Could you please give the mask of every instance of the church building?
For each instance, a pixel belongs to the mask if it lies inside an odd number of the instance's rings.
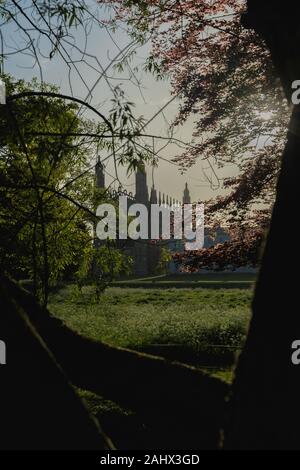
[[[162,247],[164,247],[172,251],[183,250],[183,244],[181,241],[169,240],[158,241],[146,240],[141,239],[136,241],[129,239],[126,242],[122,241],[124,250],[133,260],[133,274],[139,276],[147,276],[155,273],[160,260]],[[149,218],[149,233],[151,233],[151,212],[150,208],[151,204],[158,204],[164,206],[171,206],[175,204],[185,204],[191,203],[191,199],[187,183],[186,183],[183,196],[183,200],[181,203],[177,200],[156,190],[154,184],[149,192],[147,181],[147,175],[145,169],[137,169],[135,176],[135,194],[129,193],[121,188],[110,192],[112,198],[116,199],[120,196],[127,196],[128,207],[135,203],[143,204],[148,208]],[[103,166],[99,159],[96,165],[96,170],[95,181],[97,189],[105,189],[105,174]]]

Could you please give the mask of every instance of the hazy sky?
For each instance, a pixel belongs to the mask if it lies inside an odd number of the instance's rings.
[[[168,80],[157,82],[151,75],[141,71],[136,73],[136,77],[142,84],[142,90],[127,80],[128,72],[120,73],[111,68],[107,71],[108,81],[101,77],[101,68],[107,67],[113,57],[131,41],[126,34],[120,31],[111,37],[106,30],[94,24],[88,35],[87,49],[89,66],[81,62],[76,63],[76,69],[72,67],[70,75],[66,64],[57,54],[53,60],[49,59],[49,45],[43,39],[40,43],[40,50],[45,56],[41,61],[44,81],[60,86],[62,92],[70,94],[70,85],[74,95],[85,100],[89,89],[98,81],[90,98],[90,103],[102,112],[107,113],[111,107],[110,101],[112,97],[111,87],[121,84],[129,99],[136,104],[135,113],[149,119],[156,114],[159,109],[171,99],[170,88]],[[160,159],[158,169],[147,168],[148,182],[149,188],[152,184],[152,175],[158,190],[181,200],[185,182],[188,183],[193,200],[204,200],[222,193],[221,189],[212,190],[203,173],[203,168],[210,175],[210,171],[207,164],[201,160],[182,176],[179,167],[168,162],[181,150],[175,145],[170,145],[158,154],[168,161]],[[5,71],[18,78],[30,79],[34,76],[39,76],[39,70],[38,66],[32,67],[33,59],[25,55],[11,55],[4,61]],[[157,117],[146,129],[147,133],[166,136],[167,123],[172,121],[178,109],[178,101],[174,100],[165,110],[164,114]],[[22,47],[21,35],[16,25],[1,29],[6,41],[3,52],[10,51],[10,46]],[[194,124],[190,121],[183,126],[178,128],[175,134],[176,138],[190,142]],[[119,175],[123,185],[129,191],[134,191],[134,176],[128,177],[124,169],[120,169]],[[138,50],[132,62],[131,67],[142,64],[149,51],[149,47],[145,46]],[[74,44],[80,49],[84,48],[85,38],[81,31],[74,31]],[[79,52],[69,46],[68,52],[74,60],[80,58]],[[228,176],[233,172],[233,168],[229,168],[225,171],[217,172],[220,177]],[[155,141],[155,152],[165,145],[165,141]],[[114,174],[112,162],[108,162],[107,171],[110,175]],[[100,11],[94,0],[91,0],[92,12]],[[103,18],[105,13],[101,13],[98,17]],[[107,175],[108,183],[112,179]]]

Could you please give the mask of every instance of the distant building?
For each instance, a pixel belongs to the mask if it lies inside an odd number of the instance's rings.
[[[191,198],[190,193],[188,188],[188,184],[186,182],[183,196],[183,204],[191,204]]]
[[[134,241],[130,239],[126,241],[122,240],[122,247],[127,254],[133,258],[133,274],[140,276],[144,276],[155,273],[160,260],[162,246],[170,250],[180,252],[184,250],[184,243],[180,240],[165,240],[161,242],[146,240],[140,240]],[[148,207],[149,219],[149,234],[151,231],[150,204],[158,204],[168,206],[180,203],[170,196],[160,192],[158,193],[154,185],[152,187],[149,194],[147,182],[147,177],[145,169],[141,168],[136,171],[135,176],[135,194],[129,193],[121,188],[117,191],[111,191],[111,197],[116,198],[124,194],[127,198],[128,207],[135,203],[141,203]],[[103,166],[99,159],[96,165],[95,176],[95,184],[97,189],[105,189],[105,172]],[[187,183],[186,184],[183,197],[183,203],[190,203],[191,199]],[[170,271],[178,270],[174,267],[174,263],[170,263]],[[97,245],[100,242],[100,241],[96,241]]]
[[[215,230],[211,230],[208,228],[205,229],[204,242],[204,248],[210,248],[216,246],[216,245],[225,243],[225,242],[230,240],[229,234],[228,233],[223,227],[219,226]]]

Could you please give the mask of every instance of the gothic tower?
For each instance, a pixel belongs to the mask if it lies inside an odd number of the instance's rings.
[[[140,240],[134,243],[133,251],[134,267],[134,273],[143,276],[149,274],[149,247],[148,240]],[[149,197],[147,183],[147,178],[146,171],[144,165],[136,171],[135,179],[136,181],[136,186],[135,203],[144,204],[147,208],[149,205]],[[148,220],[148,232],[149,230],[149,224],[150,220]]]
[[[190,192],[188,188],[188,184],[186,182],[183,196],[183,204],[191,204],[191,199]]]
[[[155,188],[154,183],[151,189],[150,202],[152,204],[156,204],[158,203],[157,192]]]
[[[136,171],[136,192],[135,199],[136,197],[136,202],[148,205],[149,201],[149,197],[147,183],[147,178],[146,171],[144,166],[141,167],[141,168]]]
[[[100,160],[100,157],[97,157],[97,162],[95,166],[95,186],[94,190],[96,195],[97,190],[105,189],[105,180],[104,167]],[[94,247],[99,248],[102,244],[101,240],[98,239],[96,235],[96,223],[95,223],[93,228],[94,236]],[[93,270],[93,272],[96,277],[99,273],[98,272],[98,267],[97,269],[94,265]],[[96,211],[96,206],[95,209]]]
[[[96,185],[96,189],[104,189],[105,187],[105,180],[104,167],[100,160],[100,158],[98,157],[95,169],[95,176],[96,182],[95,180]]]

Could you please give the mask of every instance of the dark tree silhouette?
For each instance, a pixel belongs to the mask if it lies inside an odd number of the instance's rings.
[[[253,302],[253,316],[245,348],[240,359],[233,388],[232,405],[232,413],[227,431],[226,447],[237,449],[299,449],[299,412],[300,370],[292,364],[291,358],[293,341],[299,337],[300,319],[297,309],[298,301],[298,280],[294,272],[299,265],[300,257],[296,239],[293,248],[290,242],[290,228],[297,215],[300,196],[299,187],[300,163],[300,121],[299,109],[295,106],[292,116],[288,133],[288,141],[284,152],[281,171],[277,187],[277,195],[270,228]],[[289,0],[276,3],[269,1],[260,2],[248,0],[248,12],[243,19],[243,24],[248,28],[252,28],[264,38],[271,52],[272,59],[279,75],[287,98],[291,100],[292,82],[300,77],[300,59],[298,46],[300,30],[298,21],[300,10],[300,5]]]

